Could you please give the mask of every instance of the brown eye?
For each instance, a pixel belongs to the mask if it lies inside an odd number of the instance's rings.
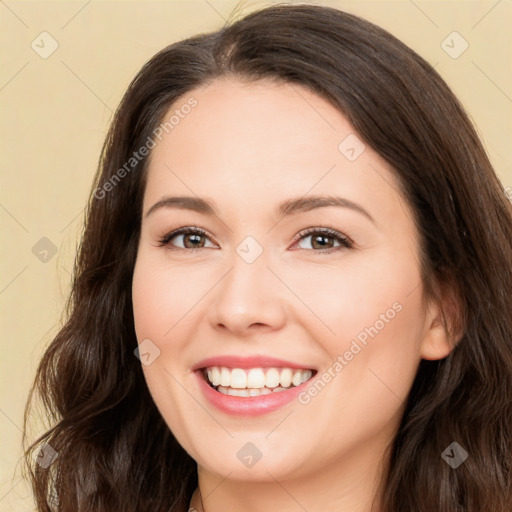
[[[172,246],[172,248],[181,249],[198,249],[205,248],[205,239],[208,238],[205,231],[199,228],[183,227],[168,234],[160,240],[160,246]],[[176,242],[170,242],[175,239],[181,246],[175,246]]]
[[[324,252],[328,253],[341,248],[352,248],[353,244],[348,238],[334,230],[328,229],[312,228],[300,234],[299,242],[311,238],[310,245],[312,249],[319,249],[315,252]],[[304,247],[299,247],[302,249],[308,249]]]
[[[204,240],[200,240],[205,236],[200,234],[194,233],[187,233],[189,234],[177,235],[182,237],[183,243],[186,248],[192,248],[203,247],[204,245]]]
[[[353,248],[353,243],[349,238],[336,231],[330,229],[310,228],[304,232],[300,233],[298,238],[299,242],[311,238],[310,246],[315,252],[328,253],[342,249]],[[159,245],[168,247],[172,249],[183,250],[208,248],[206,242],[209,238],[205,231],[200,228],[194,227],[184,227],[169,233],[161,239]],[[301,247],[299,248],[308,250],[308,248]]]

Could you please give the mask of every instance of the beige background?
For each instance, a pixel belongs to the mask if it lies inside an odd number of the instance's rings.
[[[0,220],[2,232],[2,262],[0,276],[0,302],[2,310],[2,339],[0,365],[1,392],[0,401],[0,511],[32,511],[33,507],[27,485],[22,481],[19,462],[23,408],[36,366],[44,348],[57,331],[69,285],[75,246],[81,227],[83,210],[103,140],[112,115],[127,85],[145,61],[164,46],[187,36],[220,28],[238,3],[232,0],[134,1],[22,1],[0,0],[0,40],[1,48],[0,83],[2,159],[1,163]],[[338,1],[315,2],[333,6],[362,16],[389,30],[433,64],[453,89],[473,119],[504,186],[512,187],[511,143],[512,137],[512,2],[508,0],[470,1],[386,1]],[[441,43],[455,30],[470,46],[457,59],[445,53]],[[39,35],[46,30],[58,43],[57,51],[44,59],[31,48],[32,41],[40,53],[50,49],[50,38]],[[452,53],[460,51],[465,42],[456,35],[446,39]],[[245,1],[238,8],[243,13],[273,2]],[[47,237],[55,247],[56,255],[40,253],[50,247]]]

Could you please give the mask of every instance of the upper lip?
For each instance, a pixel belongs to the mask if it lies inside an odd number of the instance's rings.
[[[217,366],[232,368],[242,368],[277,367],[301,369],[308,369],[315,370],[311,366],[297,363],[277,358],[260,355],[246,357],[230,355],[222,355],[204,359],[195,364],[192,369],[194,370],[198,370],[210,367]]]

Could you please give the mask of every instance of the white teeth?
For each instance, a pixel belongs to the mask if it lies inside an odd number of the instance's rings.
[[[290,386],[292,382],[293,373],[291,369],[287,368],[285,368],[281,371],[280,382],[281,386],[286,388]]]
[[[275,388],[274,391],[267,388],[255,389],[251,388],[251,389],[245,388],[247,389],[235,389],[230,387],[220,386],[217,389],[220,393],[232,396],[247,397],[265,395],[280,390],[284,390],[284,388]]]
[[[292,380],[292,384],[295,386],[297,386],[301,384],[302,382],[302,372],[295,372],[293,375]]]
[[[249,370],[247,381],[247,386],[250,388],[261,388],[265,387],[266,381],[265,374],[262,368],[254,368]]]
[[[208,372],[208,376],[213,385],[215,386],[220,384],[220,372],[218,367],[214,367]]]
[[[249,390],[247,389],[241,389],[227,388],[227,394],[233,396],[246,397],[250,396],[249,394]]]
[[[310,379],[312,375],[312,371],[310,370],[301,371],[302,375],[301,383],[303,383]]]
[[[236,368],[232,370],[231,375],[231,381],[230,385],[232,388],[243,389],[247,387],[247,376],[244,370]]]
[[[311,378],[313,372],[310,370],[306,370],[287,368],[254,368],[246,370],[239,368],[232,368],[214,366],[207,369],[205,373],[208,380],[219,392],[233,396],[256,396],[285,390],[291,387],[298,386]]]
[[[279,371],[275,368],[269,368],[266,373],[266,387],[271,388],[277,387],[279,385],[280,379]]]
[[[231,381],[231,373],[229,369],[224,367],[221,367],[220,372],[221,374],[220,385],[225,386],[229,386]]]

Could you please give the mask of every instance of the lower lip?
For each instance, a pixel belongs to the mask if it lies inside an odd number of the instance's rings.
[[[241,416],[256,416],[266,414],[275,411],[294,400],[301,391],[309,384],[311,379],[297,386],[284,391],[273,392],[268,394],[251,397],[238,397],[224,394],[217,391],[208,384],[201,370],[195,372],[199,381],[199,385],[207,400],[218,409],[227,414]]]

